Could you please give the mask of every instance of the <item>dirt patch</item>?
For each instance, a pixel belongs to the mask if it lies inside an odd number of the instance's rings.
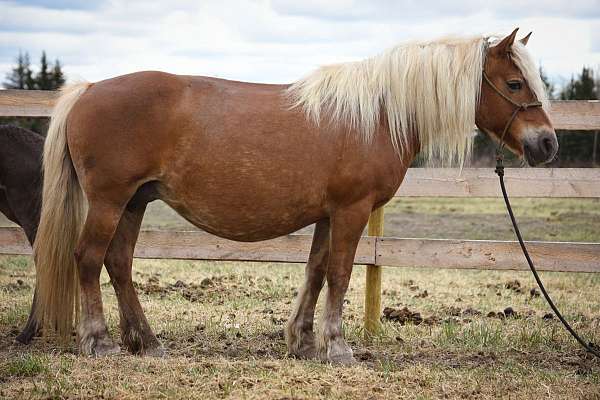
[[[462,315],[465,316],[479,316],[483,313],[482,312],[478,310],[471,307],[469,307],[462,311]]]
[[[522,315],[518,313],[511,307],[507,307],[502,311],[495,312],[493,311],[489,312],[486,316],[489,318],[496,318],[501,319],[510,318],[517,319],[522,317]]]
[[[202,300],[215,301],[222,303],[226,294],[230,295],[235,292],[236,296],[253,297],[257,297],[266,300],[272,299],[274,297],[262,288],[270,282],[269,278],[256,278],[249,276],[241,276],[230,274],[231,275],[216,276],[205,278],[198,283],[190,283],[179,280],[174,283],[162,285],[159,277],[155,275],[150,277],[145,283],[134,282],[134,287],[142,293],[149,295],[158,295],[161,299],[170,294],[177,293],[190,302],[197,302]]]
[[[383,310],[382,321],[387,321],[396,322],[401,325],[410,324],[419,325],[423,323],[426,325],[436,325],[442,323],[454,323],[459,324],[464,323],[466,324],[472,322],[472,318],[480,317],[484,315],[481,311],[472,307],[462,308],[454,306],[443,306],[440,311],[442,315],[432,315],[424,318],[420,312],[412,311],[407,307],[399,308],[387,307]],[[490,311],[484,316],[488,318],[495,318],[503,320],[508,318],[515,319],[528,318],[535,317],[536,313],[532,310],[527,310],[522,312],[518,312],[512,307],[507,307],[500,311]],[[550,320],[554,319],[554,315],[549,312],[540,317],[544,320]]]
[[[528,319],[536,317],[536,312],[532,310],[517,311],[512,307],[507,307],[500,311],[491,311],[486,314],[476,308],[470,307],[462,309],[456,306],[442,306],[439,315],[435,314],[427,317],[423,317],[420,312],[414,311],[405,306],[401,308],[386,307],[383,311],[381,321],[387,321],[399,323],[400,325],[411,324],[418,325],[422,323],[426,325],[435,325],[443,323],[447,323],[464,324],[472,322],[472,319],[484,316],[488,318],[494,318],[503,320],[508,318],[513,319]],[[553,313],[547,313],[540,317],[547,321],[555,319]],[[581,321],[586,322],[585,317],[581,315]]]
[[[411,311],[406,307],[399,309],[395,309],[391,307],[386,307],[383,312],[382,320],[385,320],[399,323],[401,325],[410,324],[419,325],[424,321],[420,313]]]
[[[471,322],[471,318],[481,316],[482,312],[472,307],[468,307],[463,310],[459,307],[453,306],[446,306],[442,308],[441,313],[447,316],[433,315],[424,318],[420,312],[412,311],[406,307],[400,308],[386,307],[381,318],[382,321],[388,321],[400,323],[401,325],[410,324],[418,325],[422,323],[426,325],[436,325],[442,323],[453,323],[458,324]],[[505,314],[501,312],[503,319]]]
[[[511,280],[513,281],[506,282],[504,286],[507,289],[511,290],[516,293],[522,293],[521,285],[520,281],[516,280]]]
[[[508,307],[504,309],[503,314],[504,312],[505,317],[510,318],[518,318],[519,316],[519,314],[515,312],[513,308],[512,307]]]
[[[18,279],[14,282],[12,282],[7,285],[2,286],[3,289],[10,293],[15,292],[31,289],[31,287],[25,283],[24,284],[24,280]]]
[[[444,306],[446,307],[442,307],[442,312],[443,312],[450,316],[457,317],[461,315],[462,314],[462,310],[460,307],[454,306],[448,306],[450,307]]]
[[[411,279],[410,280],[404,281],[402,284],[402,286],[406,287],[411,291],[415,291],[419,290],[419,286]]]
[[[416,325],[424,324],[430,326],[436,325],[442,323],[465,323],[472,322],[468,319],[460,319],[452,317],[446,318],[440,318],[439,316],[433,315],[423,318],[421,313],[412,311],[405,307],[396,309],[390,307],[386,307],[381,318],[382,321],[388,321],[398,323],[401,325],[411,324]]]
[[[533,287],[528,290],[524,288],[521,284],[519,280],[511,280],[501,284],[486,284],[487,289],[495,290],[497,292],[496,295],[500,296],[503,294],[500,292],[503,288],[509,290],[516,294],[522,294],[529,293],[531,298],[540,297],[540,292],[537,288]]]

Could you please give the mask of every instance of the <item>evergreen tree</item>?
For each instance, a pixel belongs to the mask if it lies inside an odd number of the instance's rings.
[[[559,148],[559,154],[558,158],[560,161],[557,166],[589,166],[591,160],[592,165],[596,164],[597,151],[597,138],[596,134],[592,135],[586,132],[569,132],[566,134],[558,134]],[[560,94],[561,100],[589,100],[598,99],[598,85],[594,78],[594,74],[591,68],[583,67],[581,73],[576,77],[572,76],[570,81],[563,89]]]
[[[65,82],[65,78],[61,68],[61,65],[58,59],[56,59],[54,65],[51,78],[52,80],[53,89],[58,89],[63,86]]]
[[[548,93],[548,98],[553,99],[554,97],[554,92],[555,88],[553,83],[550,81],[541,65],[539,68],[540,77],[546,89],[547,95]]]
[[[45,51],[43,51],[40,61],[40,69],[36,77],[36,83],[37,89],[44,90],[49,90],[53,89],[52,84],[52,80],[51,71],[49,70],[49,66],[47,61],[47,57]]]
[[[3,86],[7,89],[34,89],[35,85],[35,81],[30,66],[29,56],[27,52],[23,53],[19,52],[17,59],[17,64],[7,76]]]
[[[562,90],[560,94],[560,99],[563,100],[567,100],[574,99],[575,97],[575,80],[573,76],[572,76],[570,81]]]
[[[580,74],[576,80],[573,76],[569,83],[565,86],[561,92],[560,98],[563,100],[589,100],[598,99],[597,85],[594,78],[594,74],[591,68],[583,67],[581,74]]]
[[[60,61],[56,59],[53,65],[48,63],[47,56],[44,50],[41,57],[39,71],[34,77],[29,60],[29,54],[20,52],[16,60],[17,64],[6,76],[3,86],[7,89],[13,89],[32,90],[36,89],[43,90],[55,90],[60,88],[65,82],[65,78]]]

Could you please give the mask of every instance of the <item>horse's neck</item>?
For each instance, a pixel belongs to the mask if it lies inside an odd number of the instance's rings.
[[[395,150],[398,152],[398,162],[404,163],[405,160],[409,159],[409,165],[419,152],[420,148],[419,136],[417,130],[413,130],[406,135],[406,142],[403,146],[399,144],[399,148]],[[390,140],[389,146],[393,147],[392,140],[392,136],[387,119],[387,114],[384,108],[380,112],[379,121],[377,131],[377,135],[387,135]]]

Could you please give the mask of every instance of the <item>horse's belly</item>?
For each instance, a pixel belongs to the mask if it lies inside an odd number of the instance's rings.
[[[262,212],[241,209],[226,211],[219,208],[201,207],[189,207],[179,204],[172,206],[181,216],[196,226],[212,234],[232,240],[243,241],[258,241],[270,239],[291,233],[326,217],[323,212],[303,213],[300,215],[288,212],[277,213],[266,210]]]
[[[197,195],[188,197],[182,194],[182,190],[165,194],[160,197],[183,217],[196,226],[208,232],[228,239],[240,241],[256,241],[265,240],[288,234],[327,217],[324,205],[319,201],[309,195],[297,197],[290,196],[289,192],[283,195],[271,196],[257,188],[253,190],[240,189],[238,196],[222,192],[213,196],[210,191],[193,191]]]

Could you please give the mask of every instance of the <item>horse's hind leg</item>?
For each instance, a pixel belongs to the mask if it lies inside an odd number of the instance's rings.
[[[302,358],[312,358],[316,357],[316,349],[315,336],[313,330],[313,326],[315,309],[319,294],[323,286],[327,267],[329,248],[330,227],[329,220],[323,220],[316,223],[309,259],[305,271],[305,282],[299,292],[294,309],[288,321],[286,329],[286,338],[289,354]]]
[[[80,349],[83,354],[100,356],[120,352],[119,346],[113,342],[108,333],[106,322],[104,317],[99,279],[105,255],[120,220],[124,204],[105,201],[95,201],[90,198],[90,205],[85,224],[75,253],[79,275],[81,294],[81,318],[78,330],[78,334]]]
[[[164,355],[164,349],[152,331],[146,319],[132,283],[132,266],[134,250],[144,213],[146,208],[146,204],[141,205],[131,205],[127,207],[122,216],[119,225],[110,245],[105,258],[105,265],[109,274],[119,302],[121,335],[123,343],[132,353],[159,356]]]
[[[34,292],[33,301],[28,319],[26,324],[22,331],[15,339],[20,343],[25,344],[29,344],[33,338],[40,331],[38,322],[35,317],[36,299],[37,295],[35,291]]]

